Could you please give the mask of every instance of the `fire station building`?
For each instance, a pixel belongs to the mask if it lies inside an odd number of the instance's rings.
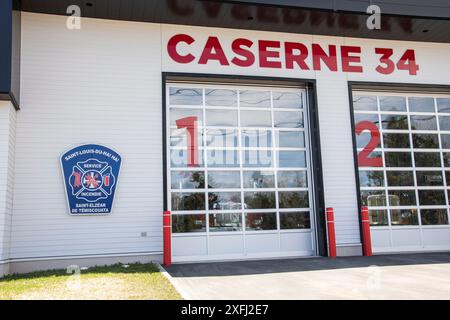
[[[450,250],[449,206],[450,202],[450,7],[449,1],[387,0],[244,1],[154,0],[112,1],[5,0],[0,3],[0,275],[77,265],[161,261],[163,253],[163,211],[171,212],[171,254],[173,263],[320,256],[328,256],[326,208],[334,208],[337,256],[362,255],[361,207],[368,206],[373,254],[404,253]]]

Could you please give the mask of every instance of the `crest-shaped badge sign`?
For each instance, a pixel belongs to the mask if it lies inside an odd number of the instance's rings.
[[[111,213],[115,192],[117,186],[121,164],[121,156],[111,149],[100,145],[90,144],[76,147],[63,154],[61,158],[61,162],[70,213],[73,215],[99,215]]]

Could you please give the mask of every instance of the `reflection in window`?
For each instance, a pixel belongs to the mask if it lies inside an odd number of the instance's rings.
[[[419,186],[441,186],[443,185],[443,181],[442,172],[440,171],[418,171],[416,172],[417,184]]]
[[[439,116],[439,127],[441,131],[450,131],[450,116]]]
[[[385,97],[380,97],[380,110],[383,111],[399,111],[406,112],[406,98],[404,97],[390,96],[383,96]]]
[[[280,168],[302,168],[306,167],[306,153],[301,151],[279,151],[278,154],[278,163]]]
[[[282,208],[305,208],[309,207],[309,203],[308,192],[306,191],[283,191],[278,193],[279,199],[279,207]]]
[[[306,188],[308,184],[307,181],[307,172],[305,171],[278,171],[278,178],[277,176],[278,183],[278,187],[281,188]]]
[[[382,210],[370,209],[369,211],[369,215],[370,225],[373,226],[387,226],[388,224],[388,217],[387,210]]]
[[[437,149],[439,148],[439,142],[438,135],[436,134],[412,134],[414,148],[419,149],[421,148],[426,149],[426,148]]]
[[[246,230],[248,231],[269,230],[273,230],[277,229],[276,214],[277,213],[246,213],[245,216]]]
[[[203,105],[202,89],[196,88],[177,88],[171,87],[169,90],[169,101],[170,105]]]
[[[413,172],[411,171],[387,171],[386,174],[387,174],[387,178],[388,186],[414,186],[414,179]]]
[[[274,127],[283,128],[303,128],[304,126],[303,113],[301,112],[289,112],[285,111],[283,112],[274,112]]]
[[[420,190],[418,191],[419,195],[419,201],[420,205],[446,205],[445,194],[443,190]]]
[[[413,206],[417,204],[416,201],[416,197],[415,190],[390,190],[388,191],[389,199],[389,205],[392,206]]]
[[[275,186],[275,180],[274,173],[270,171],[244,171],[243,175],[244,183],[244,188],[274,188]]]
[[[447,210],[445,209],[421,209],[421,219],[422,225],[448,225],[448,217]]]
[[[205,193],[191,193],[171,192],[171,207],[172,211],[178,211],[201,210],[205,210]]]
[[[410,148],[410,145],[409,134],[405,134],[401,133],[399,134],[387,133],[383,133],[383,138],[384,148]]]
[[[217,147],[221,148],[230,147],[238,147],[238,133],[236,129],[206,129],[206,145],[209,147]]]
[[[369,143],[372,139],[372,136],[370,132],[366,130],[361,133],[362,134],[356,135],[356,138],[357,148],[365,148]],[[376,148],[380,148],[381,146],[381,142],[380,140],[376,146]]]
[[[182,150],[172,149],[170,152],[171,167],[174,168],[183,168],[188,167],[188,151],[186,150]],[[199,151],[197,155],[198,155],[197,162],[197,166],[202,167],[203,165],[203,152]]]
[[[396,130],[408,130],[408,117],[405,115],[381,115],[381,119],[382,127],[383,129]]]
[[[437,103],[438,112],[445,113],[450,113],[450,99],[448,98],[438,98],[436,99]]]
[[[300,92],[274,92],[272,93],[273,97],[273,104],[274,108],[302,108],[302,93]]]
[[[175,127],[177,126],[176,121],[187,117],[191,117],[193,116],[197,117],[197,125],[200,126],[203,124],[203,111],[200,109],[175,108],[174,108],[170,108],[170,125]]]
[[[240,97],[240,106],[243,107],[253,107],[268,108],[271,106],[270,97],[270,92],[266,91],[245,90],[241,90],[239,93]]]
[[[252,111],[244,110],[240,112],[241,116],[241,126],[244,127],[272,127],[271,112],[269,111],[262,111],[260,110],[256,111]]]
[[[242,230],[242,218],[240,213],[214,213],[209,215],[209,231],[214,232],[240,231]]]
[[[443,152],[444,166],[446,167],[450,167],[450,153],[448,152]]]
[[[212,170],[208,172],[208,188],[213,189],[223,189],[236,188],[240,188],[240,171],[212,171]]]
[[[284,148],[304,148],[305,144],[304,133],[299,131],[278,131],[276,132],[277,140],[277,147]]]
[[[280,212],[280,229],[310,229],[311,227],[310,217],[310,213],[307,211],[303,212]]]
[[[206,89],[205,92],[205,105],[208,106],[217,106],[236,107],[237,105],[237,91],[235,90],[223,89]]]
[[[411,153],[407,152],[385,152],[385,157],[386,167],[411,167],[412,165]]]
[[[441,134],[442,149],[450,149],[450,134]]]
[[[208,195],[209,210],[241,210],[241,192],[209,192]]]
[[[244,192],[245,209],[271,209],[276,207],[275,198],[275,192]]]
[[[233,110],[217,110],[213,109],[215,110],[206,110],[206,125],[209,126],[235,127],[237,126],[238,122],[238,115],[237,111]]]
[[[379,187],[384,185],[384,178],[383,171],[359,171],[359,176],[360,186],[363,187]]]
[[[409,111],[412,112],[429,112],[434,113],[435,111],[434,98],[422,97],[410,97],[408,98],[409,106]]]
[[[201,214],[191,215],[180,215],[176,214],[172,216],[172,232],[175,233],[199,232],[206,232],[206,222],[205,215]]]
[[[434,116],[428,116],[411,115],[410,118],[411,126],[411,130],[437,130],[437,126],[436,117]]]
[[[243,153],[243,166],[246,167],[271,167],[272,165],[272,151],[268,150],[245,150],[241,153]]]
[[[239,160],[238,151],[236,150],[228,150],[210,149],[206,151],[207,155],[207,161],[208,167],[238,167],[239,165]]]
[[[359,122],[365,121],[368,121],[373,123],[378,126],[379,124],[379,119],[377,114],[368,114],[356,113],[358,114],[354,114],[354,121],[356,126]]]
[[[376,207],[386,206],[387,202],[385,192],[384,190],[376,191],[370,190],[362,190],[361,193],[361,201],[363,206]]]
[[[353,98],[353,109],[356,111],[377,111],[377,97],[375,96],[361,96],[355,95]]]
[[[200,189],[205,188],[204,172],[198,171],[171,171],[171,189]]]
[[[441,160],[440,155],[439,153],[423,152],[416,152],[414,153],[415,165],[417,167],[441,167]]]
[[[415,209],[393,209],[395,210],[391,210],[391,221],[392,225],[418,225],[418,217],[417,210]]]
[[[246,148],[268,148],[272,147],[272,134],[270,130],[242,130],[242,146]]]

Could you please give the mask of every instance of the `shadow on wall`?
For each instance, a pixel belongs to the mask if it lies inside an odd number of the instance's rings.
[[[335,259],[331,259],[322,257],[316,258],[306,258],[275,260],[242,261],[213,263],[202,263],[176,264],[165,269],[174,277],[196,277],[219,276],[245,275],[275,273],[282,273],[306,271],[331,270],[338,269],[361,268],[373,266],[396,266],[450,263],[450,252],[443,252],[441,253],[405,254],[387,255],[380,255],[369,257],[343,257]]]

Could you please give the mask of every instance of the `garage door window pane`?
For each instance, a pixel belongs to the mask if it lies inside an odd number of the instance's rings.
[[[303,113],[301,112],[274,112],[274,127],[283,128],[303,128],[304,124]]]
[[[445,194],[443,190],[419,190],[419,201],[420,205],[446,205]]]
[[[281,188],[306,188],[307,186],[307,172],[305,171],[279,171],[278,174],[278,187]]]
[[[450,113],[450,99],[448,98],[437,98],[437,104],[438,112],[446,113]]]
[[[384,184],[384,176],[383,171],[359,171],[359,176],[360,186],[363,187],[376,187],[383,186]]]
[[[411,117],[410,115],[411,129],[414,130],[437,130],[437,126],[436,117],[434,116],[426,116],[412,115]]]
[[[176,121],[187,117],[197,117],[197,125],[200,126],[203,124],[203,113],[202,109],[197,109],[177,108],[171,108],[170,115],[170,125],[176,127],[177,127]]]
[[[439,126],[441,131],[450,131],[450,116],[439,116]]]
[[[238,122],[238,115],[237,111],[231,110],[206,110],[206,125],[209,126],[233,127],[237,126]]]
[[[355,95],[353,98],[353,107],[355,111],[377,111],[377,97],[375,96],[363,96]]]
[[[235,90],[221,89],[205,89],[205,105],[208,106],[219,106],[236,107],[237,105],[237,91]]]
[[[280,168],[302,168],[306,167],[306,154],[305,152],[297,151],[279,151],[278,154],[278,163]]]
[[[301,93],[293,92],[273,92],[273,104],[274,108],[292,108],[299,109],[303,107],[302,104],[303,101]]]
[[[171,189],[200,189],[205,188],[205,181],[204,172],[196,171],[173,171],[171,174]]]
[[[441,134],[441,138],[442,146],[443,149],[450,149],[450,134]]]
[[[188,151],[186,150],[182,150],[174,149],[170,151],[171,168],[187,168],[188,166]],[[203,152],[198,152],[197,164],[198,168],[203,166]]]
[[[213,189],[223,189],[236,188],[240,188],[240,171],[208,171],[208,188]]]
[[[448,217],[447,210],[445,209],[421,209],[421,216],[422,224],[425,225],[448,225]]]
[[[278,131],[276,132],[277,140],[277,147],[284,148],[304,148],[305,146],[305,141],[304,134],[303,132],[295,131]]]
[[[413,172],[411,171],[388,171],[386,172],[387,176],[388,186],[414,186],[414,179]]]
[[[438,149],[439,147],[439,142],[438,135],[436,134],[414,134],[412,135],[413,141],[413,145],[415,149]]]
[[[386,166],[389,167],[410,167],[412,166],[411,153],[407,152],[386,152],[385,155]]]
[[[369,210],[369,215],[370,225],[373,226],[387,226],[388,224],[388,215],[387,210],[376,210],[373,209]]]
[[[280,215],[280,228],[283,229],[310,229],[311,225],[310,218],[310,213],[308,212],[281,212]]]
[[[241,210],[241,192],[209,192],[208,195],[209,210]]]
[[[278,193],[279,199],[279,207],[282,208],[307,208],[309,207],[309,203],[308,192],[306,191],[284,191]]]
[[[395,210],[391,210],[391,221],[392,225],[418,225],[418,217],[417,210],[415,209],[393,209]]]
[[[240,213],[216,213],[212,214],[209,214],[209,231],[214,232],[240,231],[242,230],[242,217]]]
[[[383,137],[384,148],[410,148],[410,145],[409,134],[397,134],[385,133],[384,132]]]
[[[241,126],[244,127],[271,127],[272,125],[271,115],[270,111],[265,111],[259,110],[261,111],[241,111]]]
[[[385,192],[384,190],[376,191],[368,190],[365,190],[361,191],[361,201],[363,206],[378,207],[382,206],[386,206],[387,204]]]
[[[241,153],[243,153],[243,166],[246,167],[272,167],[272,151],[266,150],[245,150]]]
[[[178,233],[199,232],[206,232],[206,218],[203,214],[201,215],[172,215],[172,229],[173,233]]]
[[[390,206],[413,206],[417,204],[416,201],[416,197],[415,190],[392,190],[388,191],[389,198],[389,202]]]
[[[239,92],[240,98],[240,106],[243,107],[248,107],[269,108],[271,105],[270,96],[270,92],[268,91],[260,91],[246,90],[242,90]]]
[[[173,211],[183,211],[183,210],[187,211],[194,210],[206,210],[205,203],[205,193],[185,193],[173,192],[171,195],[172,200],[171,205]]]
[[[234,129],[206,129],[206,146],[210,147],[227,148],[238,147],[238,131]]]
[[[442,172],[440,171],[418,171],[416,172],[417,184],[419,186],[443,186],[443,181]]]
[[[203,93],[202,89],[198,88],[176,88],[172,87],[169,91],[169,103],[172,105],[203,105]]]
[[[381,111],[407,111],[406,108],[406,98],[404,97],[389,96],[379,97],[380,101],[380,107]]]
[[[246,226],[246,230],[248,231],[271,230],[277,230],[276,213],[247,213],[245,214],[246,222],[245,220]]]
[[[438,153],[423,153],[415,152],[414,154],[415,162],[415,166],[418,167],[441,167],[441,161],[440,154]]]
[[[274,188],[275,186],[275,180],[274,173],[270,171],[244,171],[243,175],[244,183],[244,188]]]
[[[434,98],[420,97],[419,97],[410,97],[408,100],[409,104],[409,108],[410,112],[428,112],[435,113]]]
[[[246,148],[268,148],[272,147],[272,132],[269,130],[242,130],[242,146]]]
[[[208,167],[215,168],[221,168],[228,167],[230,168],[239,167],[239,155],[237,150],[207,150],[206,155],[207,153],[207,161]]]
[[[381,118],[382,127],[383,129],[396,130],[408,130],[408,117],[405,115],[383,115],[382,113]]]
[[[245,208],[243,209],[271,209],[276,207],[275,198],[275,192],[245,192],[244,195],[245,204]]]
[[[187,136],[186,129],[184,128],[182,129],[171,129],[170,132],[170,138],[169,136],[170,142],[170,146],[177,147],[182,147],[187,148],[188,143],[187,142]],[[197,146],[202,147],[203,145],[203,137],[200,130],[198,130],[197,135]]]

